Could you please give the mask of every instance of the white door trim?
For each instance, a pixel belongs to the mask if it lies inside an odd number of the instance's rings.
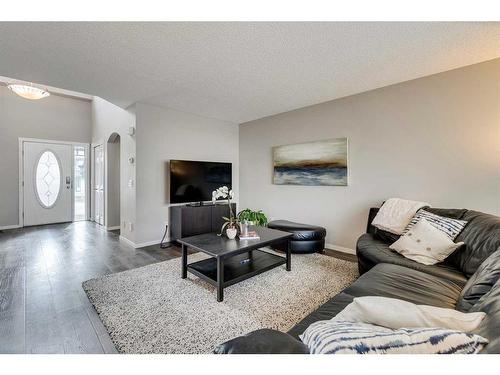
[[[101,146],[102,146],[103,150],[103,169],[104,167],[103,176],[103,213],[104,217],[103,222],[103,227],[107,226],[106,225],[106,188],[107,190],[106,181],[106,168],[107,154],[104,140],[102,139],[90,144],[90,154],[91,174],[89,182],[90,194],[91,201],[90,206],[90,220],[95,222],[95,196],[94,185],[95,173],[94,166],[95,148]]]
[[[24,187],[23,183],[24,177],[24,163],[23,146],[24,142],[41,143],[47,143],[68,145],[84,147],[86,151],[86,155],[89,155],[89,144],[85,143],[43,139],[20,137],[18,139],[18,147],[19,171],[18,180],[19,198],[18,227],[24,227],[24,219],[23,215],[24,209]],[[87,195],[90,193],[89,170],[88,156],[86,161]],[[88,221],[89,215],[90,198],[86,203],[86,218]],[[74,188],[72,191],[72,222],[74,218]],[[72,182],[73,184],[74,172],[74,153],[72,156],[72,165],[71,169],[72,177]]]

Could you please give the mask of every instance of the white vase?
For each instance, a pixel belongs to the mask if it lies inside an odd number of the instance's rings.
[[[226,234],[229,239],[233,239],[235,238],[237,233],[237,229],[235,228],[229,228],[227,229],[226,230]]]

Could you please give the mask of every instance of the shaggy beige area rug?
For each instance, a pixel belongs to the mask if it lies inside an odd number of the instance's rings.
[[[308,314],[353,282],[358,277],[357,264],[320,254],[294,255],[292,257],[292,270],[287,272],[284,265],[224,289],[224,302],[217,302],[215,288],[202,280],[188,273],[188,279],[180,279],[180,258],[90,280],[84,282],[83,287],[120,353],[211,353],[218,344],[261,327],[287,331]],[[205,258],[202,254],[189,255],[188,262]]]

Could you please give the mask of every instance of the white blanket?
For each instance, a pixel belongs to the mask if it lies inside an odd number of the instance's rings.
[[[401,235],[417,211],[421,208],[429,205],[428,203],[408,200],[397,198],[391,198],[384,202],[384,203],[373,220],[372,225],[380,229],[399,235]]]

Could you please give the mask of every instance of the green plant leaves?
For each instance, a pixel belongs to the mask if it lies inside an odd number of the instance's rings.
[[[266,216],[262,211],[263,210],[255,211],[251,210],[247,208],[238,213],[237,216],[240,222],[241,221],[249,221],[253,222],[257,225],[262,226],[266,226],[268,222],[268,220]]]

